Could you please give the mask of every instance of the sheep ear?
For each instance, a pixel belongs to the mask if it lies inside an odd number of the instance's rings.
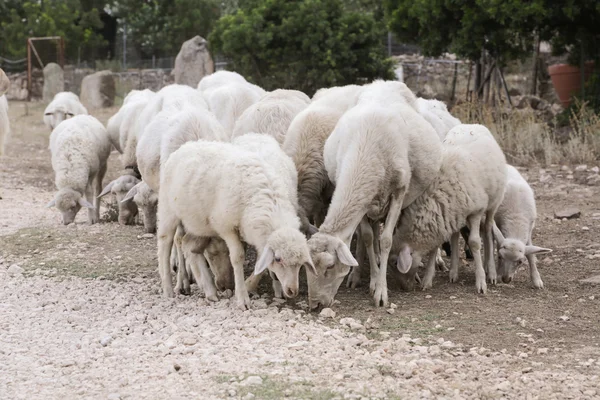
[[[412,260],[411,250],[409,246],[404,246],[400,252],[397,259],[397,268],[401,274],[405,274],[409,271],[412,265]]]
[[[113,180],[113,181],[109,183],[97,197],[98,198],[100,198],[104,196],[110,192],[116,181],[117,180]]]
[[[126,195],[121,201],[121,203],[125,203],[132,200],[138,192],[139,188],[139,183],[132,187]]]
[[[536,246],[531,245],[527,245],[525,248],[525,255],[540,254],[546,254],[552,252],[552,250],[547,248],[543,248]]]
[[[93,205],[86,200],[87,199],[81,198],[80,198],[78,202],[81,206],[87,208],[91,209],[95,209],[94,205]]]
[[[495,223],[494,222],[493,229],[493,234],[496,241],[500,246],[504,241],[505,239],[502,233]]]
[[[318,273],[313,263],[311,258],[309,256],[309,260],[303,264],[307,271],[309,271],[316,276],[318,276]]]
[[[308,232],[309,236],[311,236],[318,232],[318,228],[311,224],[309,224],[308,227]]]
[[[269,246],[265,246],[262,253],[260,258],[258,260],[255,265],[254,275],[258,275],[264,271],[273,263],[274,257],[274,252]]]
[[[51,208],[55,206],[56,204],[56,200],[55,199],[51,200],[48,204],[47,202],[46,208]]]
[[[336,253],[338,258],[340,262],[346,265],[353,266],[358,266],[358,263],[351,253],[350,249],[348,247],[344,242],[340,240],[338,245],[336,249]]]

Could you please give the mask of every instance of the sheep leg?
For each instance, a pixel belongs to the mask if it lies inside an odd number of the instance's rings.
[[[481,242],[480,231],[482,216],[481,212],[470,216],[467,219],[470,231],[468,242],[470,248],[473,254],[475,265],[476,288],[479,293],[485,294],[487,290],[485,269],[484,271],[481,255]]]
[[[97,200],[93,198],[93,180],[90,180],[87,185],[85,191],[85,197],[88,202],[95,205],[96,201]],[[90,225],[94,224],[98,222],[98,217],[95,209],[87,208],[88,214],[88,221]]]
[[[534,288],[539,289],[543,289],[544,286],[537,268],[536,263],[536,258],[535,254],[530,254],[526,256],[528,261],[530,270],[530,275]],[[527,245],[532,245],[532,241],[531,237],[532,235],[532,231],[527,242]]]
[[[380,246],[380,266],[375,287],[375,291],[373,296],[376,307],[381,306],[388,307],[387,279],[386,275],[387,273],[388,259],[392,244],[393,232],[401,212],[404,197],[406,190],[405,188],[398,196],[393,196],[392,198],[382,234],[379,242]]]
[[[272,285],[274,293],[274,297],[279,298],[283,298],[283,293],[282,286],[280,282],[272,271],[268,271],[270,276],[272,280]]]
[[[468,242],[469,234],[469,229],[468,227],[464,227],[460,229],[460,233],[465,243],[464,247],[465,257],[468,260],[472,260],[473,256],[469,248]]]
[[[229,233],[225,235],[222,235],[222,239],[225,241],[230,253],[230,259],[234,270],[235,292],[238,309],[239,308],[243,310],[250,309],[251,305],[250,300],[244,279],[244,269],[245,251],[242,243],[235,233]]]
[[[361,268],[365,261],[366,247],[364,242],[362,239],[362,234],[360,228],[356,230],[357,237],[356,246],[356,259],[360,265],[352,268],[352,272],[350,273],[346,282],[347,287],[355,288],[358,284],[362,275],[362,268]]]
[[[217,290],[211,273],[209,269],[207,261],[204,255],[204,251],[210,242],[211,238],[203,237],[198,237],[187,234],[182,238],[182,252],[185,256],[190,267],[192,275],[193,275],[198,285],[202,287],[205,295],[205,298],[210,301],[218,301]],[[185,270],[187,268],[180,268]]]
[[[494,257],[494,249],[493,230],[494,218],[495,210],[493,211],[488,211],[486,214],[486,219],[484,223],[484,230],[483,234],[484,244],[484,253],[487,273],[490,284],[496,285],[497,281],[497,274],[495,262]]]
[[[453,283],[459,282],[458,281],[459,254],[459,238],[460,232],[456,232],[451,235],[450,243],[451,249],[451,264],[449,276],[449,281]]]
[[[177,219],[167,213],[159,219],[158,235],[157,239],[158,249],[159,273],[161,278],[163,293],[164,297],[174,297],[174,293],[171,280],[170,261],[171,250],[174,242],[174,238],[179,222]]]
[[[103,180],[107,170],[106,163],[100,167],[100,168],[96,176],[95,183],[95,190],[93,194],[93,202],[96,221],[99,222],[100,218],[100,200],[98,197],[103,189]],[[90,201],[90,199],[87,200]]]
[[[441,250],[441,248],[438,248],[436,252],[435,259],[435,265],[438,269],[439,270],[443,272],[447,272],[448,270],[442,257]]]
[[[267,273],[266,269],[258,275],[253,274],[245,280],[245,285],[247,292],[252,293],[258,293],[258,286],[260,283],[262,279]],[[257,259],[259,258],[258,256]]]
[[[433,279],[435,275],[436,263],[436,259],[439,249],[440,248],[436,248],[428,253],[428,260],[426,268],[426,272],[424,278],[423,277],[422,289],[425,290],[432,288]]]
[[[183,240],[185,233],[183,228],[180,223],[177,229],[174,240],[175,240],[175,252],[177,256],[178,269],[177,270],[177,282],[175,288],[175,293],[180,293],[184,295],[190,295],[191,291],[188,272],[187,273],[186,262],[183,249]]]

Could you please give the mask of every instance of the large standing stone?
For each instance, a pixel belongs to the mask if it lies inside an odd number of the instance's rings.
[[[44,77],[43,90],[43,100],[46,102],[50,102],[54,97],[57,93],[65,91],[64,90],[65,85],[64,80],[64,71],[58,64],[54,63],[49,63],[44,67],[43,72]]]
[[[196,88],[200,80],[205,76],[214,73],[214,64],[207,47],[207,41],[199,35],[183,43],[182,47],[176,58],[173,73],[175,79],[175,83],[187,85]]]
[[[10,82],[8,78],[2,69],[0,69],[0,96],[4,95],[8,90],[10,87]]]
[[[103,108],[113,106],[115,95],[115,80],[111,71],[105,70],[87,76],[82,80],[81,87],[80,98],[83,104],[91,108]]]

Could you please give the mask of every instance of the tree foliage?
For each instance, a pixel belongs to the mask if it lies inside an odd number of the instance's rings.
[[[310,94],[320,87],[355,83],[361,79],[372,80],[379,77],[392,79],[391,62],[385,58],[382,43],[384,30],[370,14],[347,11],[340,0],[240,0],[240,8],[236,13],[224,16],[218,21],[210,37],[211,49],[227,57],[233,69],[269,90],[280,87],[298,89]]]
[[[76,57],[82,46],[96,47],[104,44],[103,38],[96,31],[102,27],[97,7],[84,10],[78,0],[19,1],[8,0],[0,3],[0,53],[9,57],[20,58],[26,56],[26,41],[28,37],[37,36],[61,36],[65,37],[66,53],[68,57]]]

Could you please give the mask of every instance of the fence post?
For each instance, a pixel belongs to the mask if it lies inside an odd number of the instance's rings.
[[[155,63],[156,59],[154,53],[152,56],[152,69],[155,69],[156,67],[156,61]]]
[[[27,72],[28,80],[27,85],[28,93],[27,100],[29,101],[31,100],[32,82],[32,77],[31,56],[31,43],[30,39],[27,39],[27,62],[28,68]]]
[[[126,56],[127,48],[127,26],[126,22],[124,22],[123,27],[123,60],[122,62],[123,66],[123,70],[126,71],[127,67],[127,60]]]

